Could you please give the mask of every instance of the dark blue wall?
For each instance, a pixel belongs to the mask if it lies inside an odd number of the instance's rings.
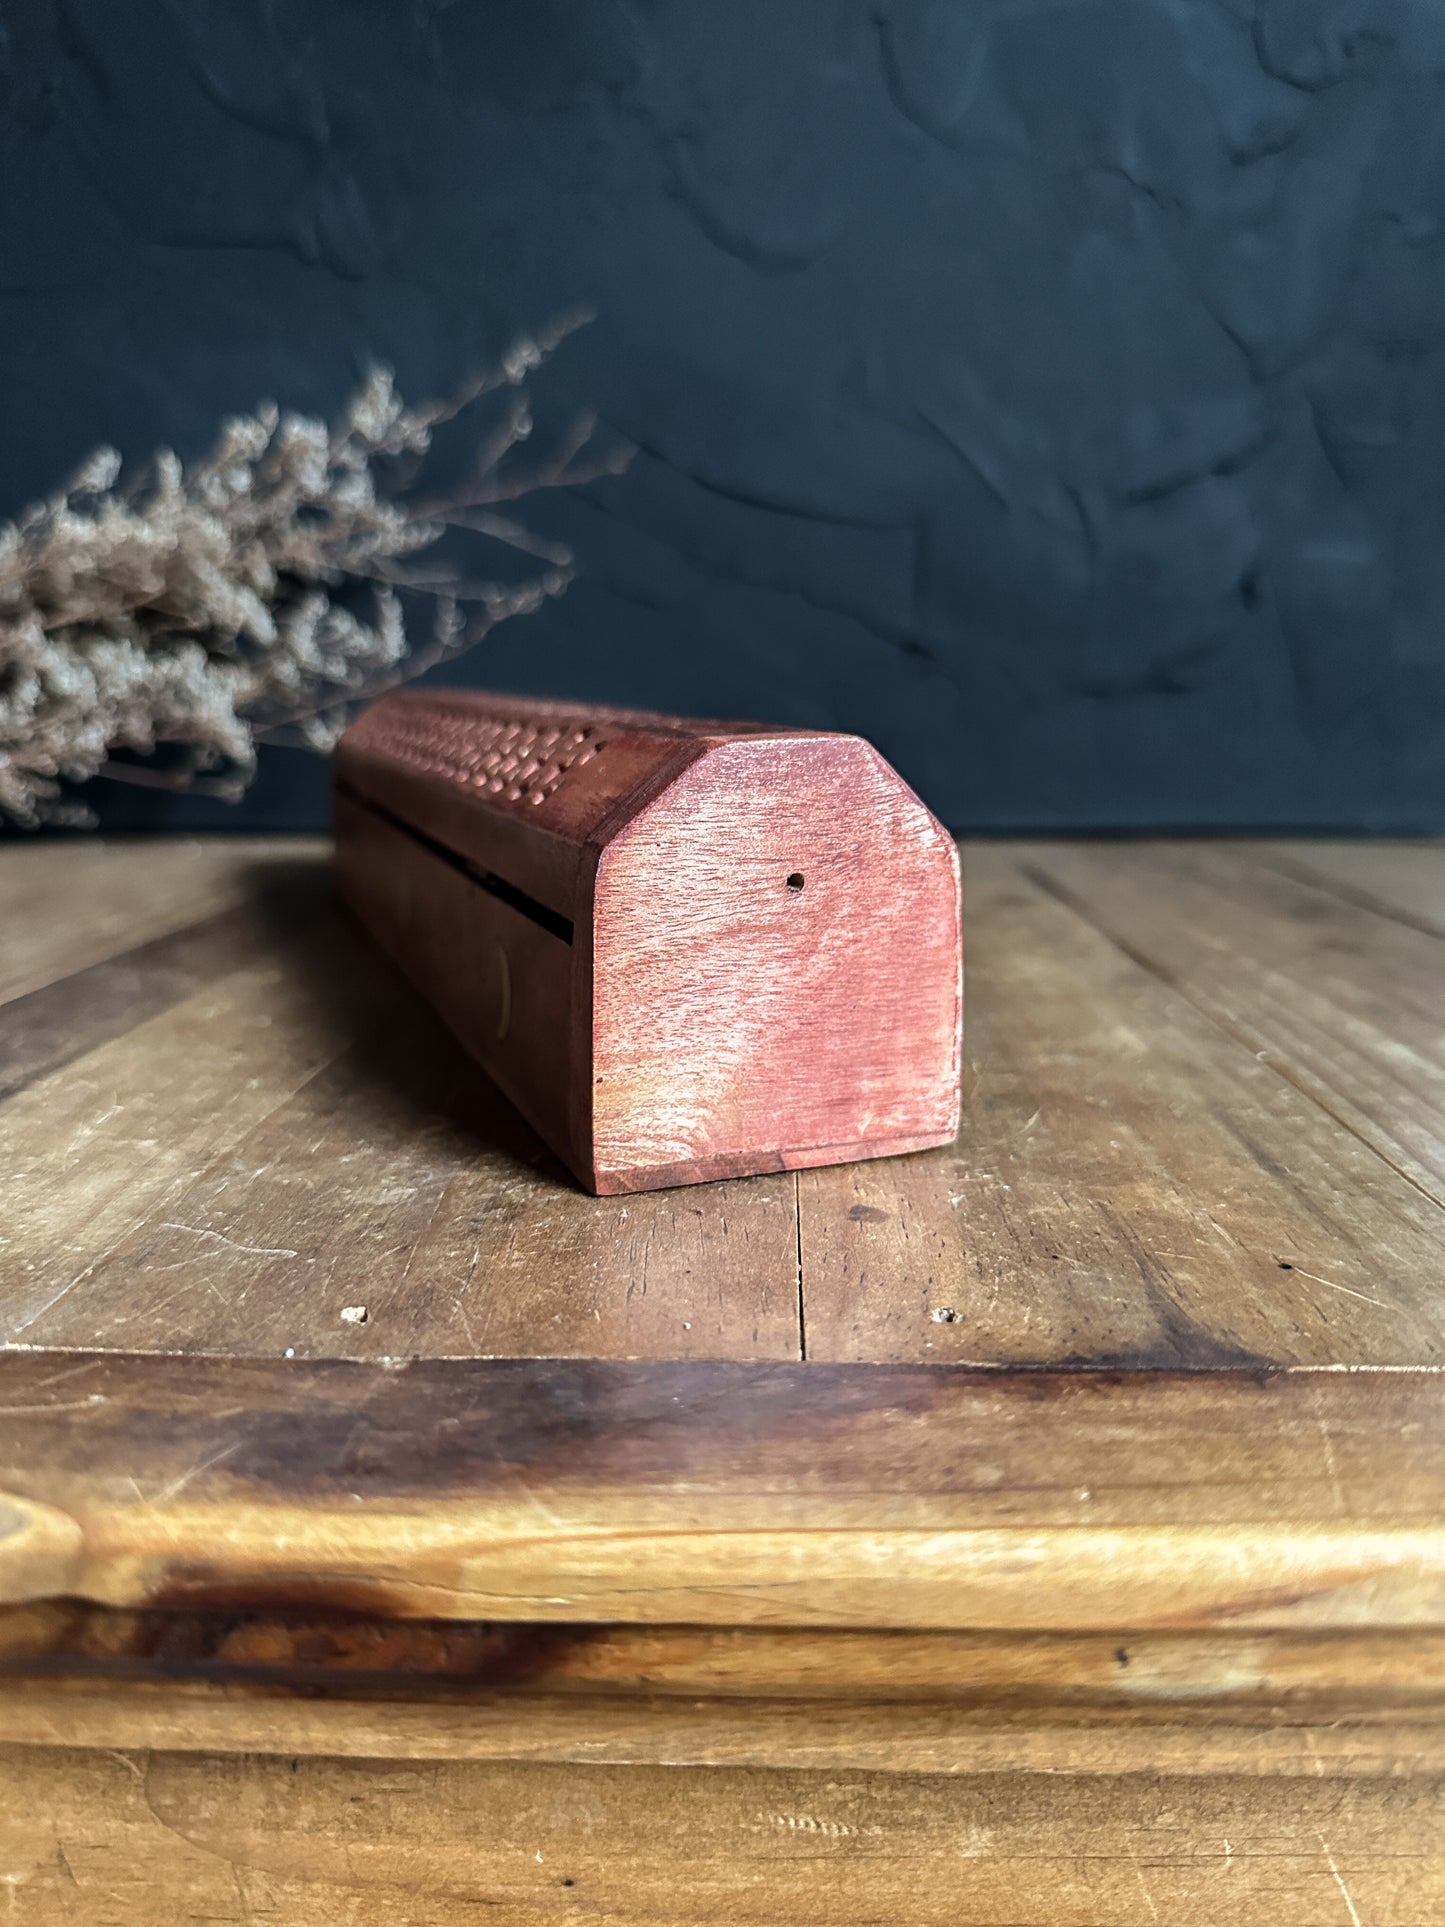
[[[558,361],[546,390],[559,411],[588,399],[640,449],[630,474],[537,512],[576,544],[584,579],[555,609],[505,630],[463,673],[497,685],[863,729],[956,826],[1445,824],[1445,13],[1436,0],[625,0],[25,1],[5,7],[0,98],[0,512],[14,512],[98,442],[199,451],[222,414],[263,397],[330,410],[372,356],[392,361],[408,395],[444,390],[519,327],[588,301],[601,317]],[[278,752],[248,806],[250,821],[314,819],[325,771]],[[219,813],[104,788],[111,821],[202,820]]]

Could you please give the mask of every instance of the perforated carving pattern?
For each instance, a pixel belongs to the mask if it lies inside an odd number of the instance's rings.
[[[514,803],[539,805],[560,786],[568,772],[589,762],[607,746],[598,728],[580,721],[494,717],[458,712],[448,703],[432,705],[413,702],[403,706],[380,706],[366,715],[355,732],[367,749],[392,758],[420,772],[460,783],[483,795]]]

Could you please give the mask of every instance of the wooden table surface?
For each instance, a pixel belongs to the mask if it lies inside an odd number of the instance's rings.
[[[19,1920],[408,1921],[568,1921],[1418,1922],[1445,1917],[1445,848],[1403,843],[990,843],[965,848],[965,1124],[955,1147],[910,1158],[609,1200],[585,1197],[333,905],[320,842],[11,843],[0,849],[0,1807],[0,1869]]]

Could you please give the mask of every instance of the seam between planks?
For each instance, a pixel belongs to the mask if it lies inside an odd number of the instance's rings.
[[[1091,915],[1085,903],[1071,890],[1030,861],[1018,861],[1016,866],[1020,875],[1088,927],[1139,968],[1156,979],[1229,1040],[1250,1053],[1255,1062],[1268,1069],[1329,1118],[1438,1210],[1445,1211],[1445,1200],[1391,1158],[1378,1145],[1324,1101],[1320,1094],[1291,1074],[1272,1054],[1259,1058],[1255,1039],[1200,1001],[1167,967],[1145,954]]]
[[[74,1067],[96,1052],[213,987],[241,967],[236,937],[254,933],[254,918],[245,906],[228,906],[12,996],[0,998],[0,1103],[51,1076]],[[47,1052],[42,1046],[28,1063],[20,1046],[29,1031],[69,999],[83,999],[66,1038]],[[104,991],[118,973],[130,971],[137,979],[129,996],[107,1009]],[[209,968],[186,962],[186,952],[215,945],[215,958]]]
[[[37,976],[19,976],[9,988],[0,987],[0,1017],[6,1016],[15,1004],[108,965],[112,965],[222,917],[254,906],[254,891],[235,879],[205,907],[191,903],[162,918],[148,934],[118,933],[104,939],[102,950],[85,961],[64,963],[58,968],[43,967]],[[176,850],[198,843],[229,843],[252,863],[263,866],[282,854],[287,861],[330,854],[328,836],[244,830],[165,836],[154,840]],[[118,866],[124,853],[139,858],[142,846],[151,840],[144,835],[99,836],[81,840],[91,848],[110,849]],[[4,889],[6,844],[0,844],[0,914],[16,915]],[[67,852],[78,846],[68,838],[51,845],[55,861],[63,866]],[[8,841],[11,851],[27,848],[24,837]],[[193,892],[206,888],[204,878],[193,879]],[[47,902],[47,914],[55,909]]]
[[[799,1362],[807,1362],[803,1237],[801,1194],[801,1173],[795,1169],[793,1175],[797,1278],[796,1283],[797,1299],[798,1347]]]
[[[1303,886],[1312,888],[1356,908],[1437,940],[1445,941],[1445,928],[1385,902],[1360,887],[1312,872],[1305,867],[1297,866],[1287,858],[1240,849],[1237,854],[1257,867],[1282,875]],[[1445,849],[1439,853],[1445,869]]]
[[[393,1369],[415,1365],[516,1365],[641,1364],[662,1370],[674,1366],[744,1365],[758,1373],[787,1372],[804,1361],[820,1369],[846,1368],[852,1372],[927,1371],[1009,1379],[1061,1378],[1102,1381],[1183,1378],[1191,1381],[1264,1380],[1346,1375],[1445,1378],[1445,1364],[1356,1362],[1133,1365],[964,1358],[907,1362],[860,1359],[741,1359],[723,1354],[688,1358],[602,1358],[591,1354],[519,1352],[422,1353],[410,1351],[357,1357],[323,1352],[298,1352],[295,1362],[303,1366]],[[178,1352],[163,1347],[111,1346],[96,1341],[55,1343],[0,1339],[0,1362],[13,1355],[82,1361],[73,1376],[93,1362],[151,1361],[177,1358],[239,1368],[283,1363],[275,1350],[241,1352],[208,1346]]]
[[[153,1200],[78,1274],[35,1313],[0,1337],[0,1355],[11,1352],[36,1352],[55,1355],[63,1351],[106,1351],[109,1356],[110,1350],[98,1342],[99,1335],[84,1347],[60,1347],[52,1344],[18,1343],[19,1336],[45,1317],[68,1293],[110,1260],[152,1221]],[[296,1084],[288,1084],[268,1109],[255,1118],[236,1145],[242,1144],[317,1079],[331,1069],[339,1056],[354,1045],[343,1045]],[[207,1149],[201,1167],[179,1182],[174,1179],[161,1196],[168,1201],[180,1195],[187,1185],[203,1181],[207,1174],[232,1153],[236,1146]],[[142,1023],[151,1023],[206,992],[211,986],[204,983],[142,1019]],[[273,1352],[217,1353],[216,1356],[234,1359],[272,1357]],[[139,1356],[171,1356],[159,1345],[155,1350],[133,1354]],[[67,1069],[90,1054],[87,1050],[58,1068]],[[0,1330],[9,1323],[0,1305]],[[198,1357],[209,1354],[188,1352],[184,1355]],[[126,1348],[115,1348],[123,1356]],[[106,1039],[93,1048],[102,1048]]]

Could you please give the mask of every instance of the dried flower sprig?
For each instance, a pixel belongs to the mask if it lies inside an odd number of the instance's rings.
[[[574,485],[621,471],[630,450],[597,446],[595,418],[584,415],[546,460],[527,466],[512,457],[533,430],[525,379],[586,316],[573,316],[515,347],[446,403],[406,407],[385,368],[373,371],[334,426],[266,405],[225,423],[210,455],[187,468],[167,449],[123,481],[117,451],[99,449],[63,489],[0,530],[0,812],[21,823],[90,821],[89,813],[60,787],[101,774],[236,797],[254,774],[258,738],[293,739],[327,749],[354,706],[470,647],[503,619],[533,610],[566,588],[574,569],[570,551],[516,524],[499,506],[536,489]],[[450,492],[422,494],[418,482],[437,428],[497,390],[507,391],[499,419],[484,435],[466,480]],[[417,559],[453,527],[486,534],[545,565],[522,584],[465,580],[449,567]],[[430,635],[412,650],[402,598],[409,591],[431,599]],[[171,745],[163,767],[114,760],[113,751],[146,752]]]

